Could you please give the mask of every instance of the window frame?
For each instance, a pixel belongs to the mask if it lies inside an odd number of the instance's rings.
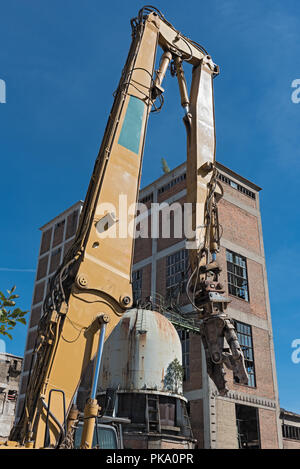
[[[235,406],[235,411],[237,431],[237,436],[239,449],[261,449],[261,441],[260,422],[259,409],[255,406],[249,406],[244,404],[240,404],[236,403]],[[242,423],[247,422],[249,434],[251,430],[250,422],[254,420],[249,418],[249,414],[247,419],[238,418],[238,416],[242,411],[246,412],[247,409],[251,412],[255,411],[256,429],[257,436],[258,448],[250,448],[247,446],[242,446],[242,438],[244,434],[240,432],[242,429]]]
[[[250,303],[249,281],[248,274],[247,258],[233,251],[226,249],[226,257],[227,277],[228,291],[229,295],[247,302]],[[231,281],[230,276],[233,276],[234,280],[236,279],[245,282],[245,286],[240,286],[236,285]],[[243,290],[247,293],[243,296],[239,295],[241,294],[234,293],[234,289],[239,290]],[[237,273],[238,269],[245,270],[245,277]],[[241,264],[241,263],[235,262],[238,257],[244,265]],[[233,256],[232,257],[232,261],[228,259],[229,255]],[[229,269],[229,265],[233,266],[232,270]]]
[[[182,350],[182,366],[184,371],[183,380],[185,382],[190,381],[190,341],[191,337],[190,335],[190,331],[184,329],[181,329],[177,330],[180,339]]]
[[[143,272],[143,268],[132,271],[132,285],[133,299],[134,303],[137,303],[142,297],[142,292]],[[139,284],[138,288],[135,288],[135,285]],[[138,276],[139,277],[135,278],[137,274]],[[138,295],[137,293],[138,291]]]
[[[292,440],[296,441],[300,441],[300,427],[284,423],[282,423],[282,434],[283,438]]]
[[[187,250],[183,248],[171,254],[166,256],[166,296],[170,295],[174,297],[179,293],[184,294],[187,281],[187,275],[183,275],[187,272],[189,263],[189,259]],[[170,282],[168,285],[168,280],[173,279],[171,278],[177,279],[176,278],[180,273],[181,281]],[[183,262],[183,268],[176,269]],[[176,291],[176,288],[180,287],[180,291]],[[175,260],[177,255],[179,255],[179,259]],[[172,269],[174,270],[172,273]]]
[[[255,365],[255,361],[254,346],[253,339],[252,326],[246,323],[240,321],[234,320],[234,324],[238,340],[242,350],[244,358],[246,368],[249,378],[248,380],[248,384],[243,384],[235,380],[237,379],[233,374],[233,379],[235,384],[239,385],[246,386],[253,389],[257,387],[256,370]],[[251,350],[252,356],[252,360],[246,357],[244,351],[243,347]],[[239,325],[242,327],[246,327],[250,329],[250,334],[245,332],[239,331],[237,325]],[[252,367],[253,371],[249,374],[248,369],[247,362],[251,362],[253,363]],[[253,379],[253,385],[249,383],[252,377]],[[247,345],[249,337],[251,345]],[[246,338],[246,340],[241,340],[241,336]],[[242,342],[246,342],[245,344]]]

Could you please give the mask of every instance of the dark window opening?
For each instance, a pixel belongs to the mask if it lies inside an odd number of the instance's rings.
[[[252,335],[252,331],[251,326],[237,321],[235,321],[235,327],[240,345],[243,352],[245,364],[249,379],[248,380],[248,386],[252,387],[256,387],[255,371],[254,360],[254,355]],[[234,375],[234,380],[237,384],[239,382],[238,378]]]
[[[16,401],[17,399],[17,391],[15,390],[9,390],[7,395],[7,399],[10,401]]]
[[[219,174],[218,176],[221,181],[229,185],[235,189],[253,199],[255,199],[256,198],[255,193],[247,189],[243,186],[239,184],[234,182],[234,181],[227,177],[222,174]]]
[[[146,394],[140,394],[136,393],[134,394],[120,393],[118,396],[118,405],[117,416],[120,417],[129,418],[132,424],[144,424],[145,422]]]
[[[189,381],[190,377],[190,365],[189,361],[190,355],[190,338],[189,331],[183,330],[179,330],[178,333],[181,341],[182,349],[182,364],[184,372],[183,381]]]
[[[282,431],[283,437],[289,439],[300,440],[300,427],[296,427],[291,425],[283,424],[282,427]]]
[[[132,281],[133,297],[133,301],[135,305],[141,298],[142,296],[142,269],[131,272],[133,273],[132,274]]]
[[[167,263],[166,270],[166,281],[167,297],[173,298],[180,294],[184,293],[186,286],[187,278],[188,262],[189,264],[188,254],[187,250],[183,249],[173,254],[169,255],[166,259]]]
[[[236,417],[238,440],[238,444],[240,449],[260,449],[261,446],[260,441],[259,426],[259,422],[258,409],[255,407],[247,406],[236,404]]]
[[[79,210],[77,210],[72,213],[72,214],[68,216],[66,235],[66,239],[67,239],[74,235],[76,232],[78,222]]]
[[[144,203],[144,204],[148,202],[153,202],[153,193],[151,193],[140,200],[140,203]]]
[[[64,226],[65,222],[65,220],[61,220],[63,221],[59,222],[55,225],[55,229],[60,227],[63,226]]]
[[[229,294],[233,295],[246,301],[249,301],[248,280],[247,273],[247,269],[246,258],[226,249],[227,270],[228,288]]]
[[[168,183],[158,189],[158,194],[161,194],[167,191],[172,187],[178,183],[185,180],[186,178],[186,173],[183,174],[175,178]]]

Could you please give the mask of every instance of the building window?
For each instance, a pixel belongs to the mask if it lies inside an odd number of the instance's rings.
[[[184,181],[186,178],[186,173],[183,174],[173,179],[168,183],[163,186],[161,186],[158,190],[158,194],[161,194],[167,191],[175,185],[179,183],[180,182]]]
[[[153,193],[152,193],[148,195],[141,199],[140,198],[140,203],[144,203],[144,204],[148,202],[153,202]]]
[[[172,297],[184,292],[187,280],[188,258],[188,254],[187,250],[183,249],[166,257],[167,262],[166,283],[167,294],[172,296]]]
[[[78,221],[79,210],[77,210],[68,216],[67,220],[66,239],[67,239],[74,235],[76,232]]]
[[[189,331],[185,330],[178,330],[178,333],[181,341],[182,349],[182,364],[184,371],[183,381],[189,381],[190,377],[189,357],[190,353],[190,340]]]
[[[255,371],[254,360],[254,356],[252,335],[252,331],[251,326],[237,321],[235,321],[235,327],[240,345],[243,352],[245,362],[245,366],[249,377],[248,382],[248,386],[252,387],[256,387]],[[234,381],[238,384],[238,378],[234,375]]]
[[[140,269],[132,272],[132,281],[133,295],[133,299],[134,303],[136,303],[141,299],[142,293],[142,269]]]
[[[218,176],[221,181],[229,185],[235,189],[253,199],[255,199],[256,198],[255,193],[247,189],[243,186],[234,182],[234,181],[220,173],[219,174]]]
[[[238,444],[240,449],[260,449],[261,445],[260,446],[259,424],[258,409],[255,407],[236,404],[236,417],[238,440]]]
[[[245,301],[249,301],[248,283],[247,270],[246,258],[226,249],[227,270],[228,284],[228,290],[230,294],[245,300]]]
[[[16,401],[17,399],[17,391],[15,390],[9,390],[7,395],[7,399],[10,401]]]
[[[62,249],[61,247],[52,251],[50,264],[49,273],[50,274],[52,274],[57,269],[60,264],[61,260],[61,253]]]
[[[282,431],[283,437],[289,439],[300,440],[300,427],[296,427],[291,425],[283,424],[282,427]]]

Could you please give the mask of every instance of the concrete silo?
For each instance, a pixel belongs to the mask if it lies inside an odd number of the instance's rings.
[[[187,402],[182,393],[182,380],[181,371],[182,353],[180,340],[177,332],[173,325],[164,316],[157,312],[143,309],[133,309],[126,312],[105,343],[104,348],[98,386],[98,398],[101,405],[116,416],[131,418],[131,424],[124,427],[124,445],[128,448],[192,448],[194,444],[186,406]],[[115,398],[114,406],[107,406],[108,401],[106,397],[110,392]]]

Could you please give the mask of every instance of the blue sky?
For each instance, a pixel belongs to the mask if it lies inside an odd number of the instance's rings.
[[[5,290],[15,284],[20,295],[20,307],[30,309],[40,235],[38,228],[66,208],[84,197],[113,99],[112,94],[116,88],[128,51],[131,37],[130,20],[144,3],[137,1],[63,0],[15,0],[8,2],[1,0],[0,61],[0,78],[6,82],[7,102],[0,105],[1,205],[0,289]],[[299,143],[300,105],[291,101],[291,82],[300,77],[300,5],[298,1],[223,0],[197,1],[161,0],[155,4],[180,31],[204,45],[220,68],[221,74],[215,81],[215,102],[217,141],[217,160],[262,187],[261,205],[281,406],[300,413],[298,390],[300,386],[300,364],[291,362],[292,341],[300,337],[299,302],[298,297],[299,221],[298,188],[300,172]],[[142,186],[161,176],[161,158],[165,157],[170,167],[175,167],[185,160],[185,135],[177,83],[169,75],[165,82],[165,106],[162,112],[151,117],[148,129],[144,161]],[[26,331],[21,325],[15,332],[14,341],[6,341],[7,352],[23,355]]]

